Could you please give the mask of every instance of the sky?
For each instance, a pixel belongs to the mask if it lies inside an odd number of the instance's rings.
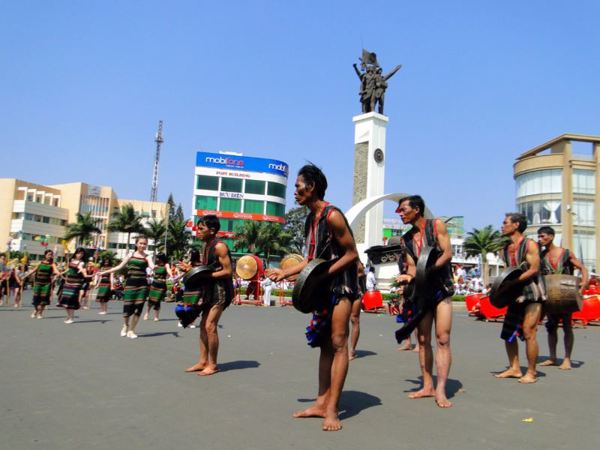
[[[359,81],[352,67],[365,48],[376,53],[385,73],[399,63],[403,68],[389,81],[384,112],[388,117],[385,192],[420,193],[435,215],[464,215],[466,230],[491,224],[498,227],[505,212],[515,209],[514,159],[525,151],[564,133],[600,135],[600,62],[599,1],[517,1],[292,1],[87,1],[3,1],[0,19],[0,177],[14,177],[43,184],[80,181],[113,187],[121,198],[149,199],[158,120],[164,121],[158,197],[164,201],[170,192],[191,216],[195,152],[224,150],[282,160],[289,163],[288,208],[293,207],[293,180],[298,169],[309,160],[322,167],[328,178],[327,199],[345,210],[351,206],[355,115],[360,114]],[[394,217],[393,205],[386,205],[386,217]]]

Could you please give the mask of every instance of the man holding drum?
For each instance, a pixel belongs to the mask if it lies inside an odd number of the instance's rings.
[[[287,269],[271,269],[268,275],[275,282],[301,273],[311,260],[320,258],[332,262],[327,271],[327,283],[331,282],[324,298],[314,298],[314,310],[328,310],[327,318],[321,316],[326,327],[321,329],[322,333],[311,345],[320,347],[318,396],[314,405],[293,415],[294,418],[323,417],[322,427],[323,431],[339,431],[342,427],[338,414],[338,405],[347,373],[349,357],[348,350],[349,321],[353,302],[359,298],[357,271],[358,255],[353,235],[346,219],[341,211],[324,200],[327,183],[326,177],[320,169],[311,163],[300,169],[295,184],[295,199],[299,205],[308,207],[310,211],[305,224],[305,258],[303,262]]]
[[[573,275],[574,269],[578,269],[581,273],[580,296],[587,287],[589,278],[588,272],[584,265],[576,258],[574,254],[567,249],[557,246],[552,242],[555,236],[555,232],[553,228],[548,226],[544,226],[538,229],[538,240],[539,244],[542,248],[541,259],[541,270],[544,275],[553,274],[560,274]],[[540,366],[552,366],[557,365],[556,353],[558,337],[557,329],[561,319],[563,323],[565,354],[564,360],[558,369],[567,370],[571,370],[571,355],[574,343],[574,337],[572,327],[572,313],[556,314],[547,313],[547,318],[546,327],[548,334],[549,358],[541,363]]]
[[[507,213],[501,227],[502,235],[509,238],[509,242],[504,248],[501,254],[508,268],[519,267],[524,270],[516,280],[511,280],[504,283],[501,292],[506,293],[518,292],[518,296],[509,304],[507,313],[504,320],[501,336],[504,341],[510,366],[504,371],[495,375],[498,378],[518,378],[519,382],[526,384],[536,382],[536,362],[539,350],[536,337],[537,327],[541,317],[542,309],[543,292],[537,283],[540,269],[540,259],[538,245],[533,240],[524,238],[523,233],[527,227],[527,219],[522,213]],[[522,374],[519,361],[517,336],[526,342],[526,353],[528,361],[528,368],[526,374]]]

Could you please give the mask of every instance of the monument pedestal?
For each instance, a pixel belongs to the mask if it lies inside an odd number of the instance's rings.
[[[354,140],[355,148],[353,194],[353,205],[365,199],[384,194],[384,185],[386,146],[386,128],[389,120],[387,116],[374,112],[370,112],[352,117],[355,124],[355,133]],[[365,213],[365,217],[353,230],[361,259],[365,259],[364,250],[373,246],[383,244],[383,204],[378,204]]]

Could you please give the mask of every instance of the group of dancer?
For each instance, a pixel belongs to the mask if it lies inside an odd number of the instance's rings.
[[[266,274],[274,282],[295,278],[314,258],[329,260],[327,293],[314,300],[315,310],[306,334],[310,345],[320,349],[318,368],[318,393],[314,405],[293,414],[295,418],[322,417],[322,430],[336,431],[342,428],[338,413],[338,405],[348,371],[349,361],[354,357],[359,328],[360,299],[365,279],[352,231],[342,211],[325,200],[327,180],[320,168],[308,163],[297,173],[294,196],[297,203],[309,209],[305,224],[305,259],[296,266],[267,270]],[[415,293],[427,297],[419,310],[413,310],[418,340],[419,364],[422,375],[422,387],[408,395],[413,399],[432,397],[440,408],[453,406],[445,391],[452,360],[450,341],[452,322],[452,302],[453,288],[451,264],[452,252],[450,238],[443,220],[424,218],[425,202],[419,195],[413,195],[400,199],[397,210],[402,222],[413,227],[403,236],[399,275],[396,279],[405,298]],[[571,273],[576,268],[583,273],[582,287],[587,284],[587,270],[571,253],[552,244],[554,232],[547,227],[540,229],[539,240],[543,247],[542,254],[537,243],[522,236],[528,222],[522,214],[508,213],[503,223],[501,233],[510,240],[502,252],[508,267],[522,266],[525,270],[513,286],[520,289],[519,300],[511,303],[501,334],[509,359],[509,368],[495,376],[499,378],[518,378],[521,383],[533,383],[537,380],[535,366],[538,353],[535,330],[541,318],[543,295],[537,284],[540,273]],[[218,324],[223,312],[234,299],[232,260],[228,245],[217,237],[220,227],[219,219],[212,214],[201,218],[198,224],[198,236],[204,243],[204,250],[192,252],[190,263],[183,268],[188,271],[200,266],[210,266],[214,268],[196,288],[186,289],[180,302],[184,308],[198,308],[200,316],[199,359],[185,371],[203,376],[217,374],[219,345]],[[117,266],[110,268],[110,260],[103,260],[97,275],[100,299],[107,299],[116,272],[126,269],[123,303],[123,324],[121,335],[135,340],[137,327],[145,302],[157,312],[166,291],[166,279],[178,279],[163,254],[157,256],[155,261],[146,253],[147,239],[140,235],[135,242],[136,249]],[[84,266],[84,250],[77,249],[65,272],[60,272],[52,261],[52,252],[48,251],[35,271],[34,296],[35,314],[41,314],[48,301],[51,278],[57,275],[65,279],[60,301],[67,311],[67,324],[73,320],[73,312],[79,308],[78,291],[85,280],[91,277]],[[549,317],[549,335],[556,349],[556,329],[561,319],[568,337],[567,357],[560,368],[569,368],[573,341],[569,315]],[[435,249],[435,260],[426,270],[426,288],[415,283],[420,258],[426,249]],[[517,337],[526,340],[528,366],[524,375],[519,365]],[[551,349],[550,359],[544,365],[556,364],[556,352]],[[435,330],[436,353],[434,358],[432,343],[432,330]],[[355,324],[349,350],[350,322]],[[437,384],[432,374],[435,359]],[[153,279],[151,287],[146,281],[150,273]]]

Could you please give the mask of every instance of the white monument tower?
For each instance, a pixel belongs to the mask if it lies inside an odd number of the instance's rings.
[[[360,257],[364,262],[365,258],[364,250],[374,246],[383,245],[383,206],[380,201],[390,196],[385,196],[384,191],[385,160],[386,154],[386,129],[389,119],[384,114],[384,99],[388,81],[402,66],[397,64],[388,74],[383,74],[375,53],[363,49],[360,61],[360,70],[357,64],[352,65],[360,81],[360,88],[359,92],[362,109],[362,114],[354,117],[355,129],[354,139],[355,149],[354,167],[352,219],[354,223],[353,229]]]
[[[373,111],[353,117],[355,128],[354,140],[355,148],[353,193],[353,205],[365,199],[380,196],[384,194],[386,144],[386,127],[389,120],[387,116]],[[383,245],[383,204],[379,203],[366,212],[364,218],[354,230],[358,249],[362,259],[365,249],[375,245]]]

